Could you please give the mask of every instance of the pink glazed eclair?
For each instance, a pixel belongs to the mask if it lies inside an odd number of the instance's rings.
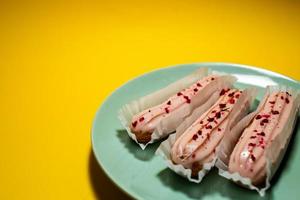
[[[281,136],[278,134],[286,134],[292,130],[283,131],[283,129],[287,123],[295,121],[295,109],[298,110],[297,99],[295,103],[295,96],[285,91],[274,91],[265,97],[265,100],[249,125],[244,130],[232,152],[229,159],[228,168],[229,173],[234,173],[238,172],[240,176],[249,178],[254,186],[264,185],[267,175],[266,167],[267,163],[267,158],[265,153],[266,149],[270,148],[276,137]],[[271,161],[272,165],[279,161],[278,160],[280,150],[273,151],[274,160]],[[286,139],[280,142],[285,145]],[[282,149],[278,145],[275,149]]]
[[[216,157],[215,151],[225,134],[233,127],[236,122],[246,115],[252,102],[250,95],[245,94],[246,92],[236,89],[221,90],[219,99],[208,111],[203,114],[188,128],[177,138],[171,149],[171,158],[174,164],[179,164],[184,166],[184,168],[192,170],[192,177],[198,178],[198,173],[202,168],[205,163],[212,162]]]
[[[189,106],[191,104],[198,106],[202,104],[211,95],[216,91],[221,88],[222,83],[224,78],[225,77],[213,74],[205,77],[197,81],[189,87],[182,90],[171,96],[166,100],[158,105],[148,108],[137,114],[133,116],[131,121],[130,128],[131,132],[135,134],[136,138],[139,143],[148,143],[151,139],[153,131],[157,128],[162,121],[168,117],[173,115],[173,119],[175,118],[173,125],[174,128],[165,132],[174,132],[179,123],[182,121],[185,116],[175,116],[177,111],[185,106]],[[200,94],[203,93],[203,95]]]

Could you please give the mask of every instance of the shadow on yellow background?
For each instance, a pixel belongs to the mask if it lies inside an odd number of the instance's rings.
[[[113,182],[108,179],[101,168],[100,168],[98,163],[94,156],[92,150],[89,156],[89,176],[92,188],[95,194],[98,199],[123,199],[121,200],[132,199],[115,186]]]
[[[127,198],[102,174],[91,155],[90,130],[94,115],[99,105],[111,92],[128,80],[151,70],[174,64],[211,61],[240,63],[258,66],[287,75],[300,81],[300,11],[300,1],[189,1],[123,1],[119,0],[101,1],[51,1],[47,2],[23,1],[0,2],[0,102],[1,118],[0,131],[1,135],[0,150],[1,159],[0,170],[0,199],[106,199]]]

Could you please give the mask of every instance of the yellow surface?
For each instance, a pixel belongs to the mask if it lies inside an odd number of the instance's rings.
[[[91,153],[90,128],[95,113],[99,105],[114,89],[136,76],[154,69],[173,64],[209,61],[219,61],[240,63],[264,67],[300,80],[300,1],[271,1],[267,2],[253,1],[246,2],[218,1],[159,1],[148,3],[144,1],[99,1],[95,2],[53,1],[51,3],[23,2],[0,3],[0,87],[1,97],[0,102],[1,116],[0,129],[1,133],[0,146],[0,199],[118,199],[127,198],[105,176],[98,167]]]

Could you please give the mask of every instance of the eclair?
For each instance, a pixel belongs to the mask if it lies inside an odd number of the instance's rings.
[[[191,115],[196,108],[202,107],[211,107],[217,100],[219,95],[212,95],[218,93],[224,88],[231,88],[236,79],[234,76],[224,74],[220,74],[216,72],[211,72],[206,68],[200,68],[195,72],[161,89],[123,106],[119,112],[119,118],[126,129],[130,137],[137,142],[142,149],[143,149],[149,144],[159,140],[175,132],[177,127],[184,121],[184,119]],[[206,111],[202,109],[204,113]]]
[[[191,176],[198,179],[198,172],[202,170],[204,164],[209,163],[216,159],[216,150],[223,138],[235,124],[239,120],[247,114],[252,103],[251,91],[242,91],[238,89],[223,89],[220,93],[219,98],[216,103],[196,120],[177,138],[170,151],[172,162],[176,165],[182,165],[184,168],[193,170]]]
[[[267,176],[266,167],[267,163],[265,153],[266,150],[272,146],[273,140],[280,134],[282,134],[283,129],[288,122],[296,117],[290,114],[294,112],[295,99],[293,95],[285,91],[276,91],[269,94],[258,112],[254,117],[251,123],[246,127],[233,150],[230,156],[228,167],[229,173],[239,173],[242,177],[246,177],[250,179],[253,185],[258,186],[264,184]],[[274,162],[276,162],[279,154],[276,154]]]
[[[203,90],[211,87],[214,82],[217,82],[220,76],[214,75],[210,75],[198,81],[189,87],[178,92],[159,105],[149,108],[133,116],[131,122],[130,128],[131,132],[135,134],[138,142],[145,143],[149,142],[151,140],[151,136],[153,132],[159,123],[164,119],[171,115],[177,110],[181,107],[187,104],[191,104],[193,101],[197,101],[197,99]],[[211,88],[212,89],[210,93],[215,91],[218,88]]]

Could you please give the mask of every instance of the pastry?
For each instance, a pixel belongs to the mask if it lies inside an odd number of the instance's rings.
[[[176,130],[176,134],[171,136],[159,146],[157,153],[163,156],[166,161],[169,168],[193,182],[200,182],[204,176],[214,165],[217,158],[216,151],[223,138],[230,134],[230,130],[234,127],[237,122],[247,115],[248,112],[255,96],[255,89],[247,89],[243,91],[238,89],[227,89],[223,89],[218,95],[218,100],[204,112],[197,113],[197,108],[192,116],[187,118]]]
[[[297,116],[300,100],[299,92],[284,86],[275,86],[271,87],[268,87],[265,96],[256,110],[241,121],[238,126],[238,130],[233,130],[231,134],[232,138],[228,138],[222,141],[221,147],[218,152],[218,157],[217,166],[219,169],[219,174],[237,183],[246,187],[258,191],[263,196],[265,192],[270,186],[270,181],[276,171],[287,148],[290,140]]]
[[[214,94],[215,92],[219,92],[224,88],[230,88],[236,80],[235,77],[228,75],[221,75],[209,72],[206,68],[201,68],[194,73],[160,90],[124,106],[119,113],[119,117],[122,123],[126,128],[129,136],[137,142],[143,149],[148,144],[167,136],[171,133],[173,133],[182,121],[187,117],[192,114],[193,110],[206,103],[212,106],[218,98]]]

